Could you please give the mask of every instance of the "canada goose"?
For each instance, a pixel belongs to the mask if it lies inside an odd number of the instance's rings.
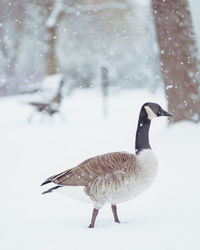
[[[116,205],[120,202],[129,200],[144,192],[152,183],[156,173],[157,167],[157,161],[151,149],[149,142],[149,129],[151,121],[153,118],[161,116],[172,116],[168,112],[164,111],[158,104],[149,102],[143,105],[140,112],[136,135],[135,148],[137,154],[132,154],[125,152],[114,152],[105,154],[88,159],[77,166],[49,178],[43,183],[40,185],[44,185],[52,182],[58,185],[42,193],[44,194],[52,192],[54,190],[66,186],[83,186],[85,194],[94,202],[94,207],[91,222],[88,228],[93,228],[95,223],[96,217],[100,208],[106,203],[110,203],[114,217],[115,222],[119,222]]]

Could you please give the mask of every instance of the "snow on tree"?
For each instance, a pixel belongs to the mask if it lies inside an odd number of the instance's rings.
[[[64,8],[65,16],[64,14],[58,28],[58,55],[60,66],[67,76],[71,81],[73,86],[93,86],[97,84],[97,79],[100,84],[100,76],[99,72],[102,67],[107,67],[109,74],[110,86],[120,86],[126,88],[147,86],[151,89],[154,88],[157,82],[156,76],[158,75],[156,71],[155,48],[153,42],[152,27],[152,23],[147,21],[150,16],[150,9],[139,2],[138,3],[126,0],[111,1],[107,0],[102,1],[92,0],[79,1]]]
[[[101,68],[106,67],[108,71],[110,85],[124,88],[141,87],[147,87],[154,90],[158,85],[157,77],[159,73],[155,54],[156,48],[153,35],[153,26],[149,19],[151,16],[151,10],[144,1],[135,2],[130,0],[87,0],[83,1],[65,0],[23,0],[19,1],[11,0],[1,0],[0,5],[0,58],[1,64],[0,71],[2,84],[7,85],[7,77],[10,75],[6,68],[9,64],[4,54],[7,41],[11,45],[8,57],[11,58],[11,54],[17,56],[12,61],[15,69],[13,72],[14,80],[10,82],[13,88],[12,94],[18,93],[24,89],[28,89],[34,83],[38,83],[47,75],[58,73],[65,75],[68,87],[72,89],[76,87],[89,87],[101,84]],[[6,41],[6,33],[10,35]]]
[[[50,3],[50,6],[45,6],[49,9],[51,9],[51,12],[50,12],[48,17],[47,18],[45,26],[46,26],[48,34],[47,38],[48,48],[46,57],[47,61],[47,73],[48,75],[52,75],[58,73],[58,66],[56,52],[56,45],[57,31],[57,27],[58,21],[63,11],[64,7],[64,5],[69,3],[71,1],[57,0],[56,0],[52,3]],[[46,4],[49,5],[49,3]]]
[[[176,0],[178,1],[170,0],[152,0],[152,6],[155,23],[157,34],[157,38],[160,49],[160,66],[165,86],[165,90],[168,102],[168,108],[169,112],[173,113],[173,117],[170,121],[175,122],[186,120],[196,122],[200,122],[200,99],[199,86],[200,82],[199,71],[198,50],[197,49],[190,10],[187,0]]]

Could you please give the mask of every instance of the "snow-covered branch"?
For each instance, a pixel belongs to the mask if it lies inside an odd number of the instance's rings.
[[[54,3],[54,5],[52,9],[51,13],[48,18],[46,22],[46,26],[47,28],[51,28],[55,26],[57,21],[58,17],[63,10],[64,2],[64,0],[56,0]]]
[[[97,12],[102,10],[111,9],[121,10],[125,10],[130,8],[130,4],[128,3],[121,2],[121,3],[113,1],[99,4],[80,5],[70,6],[69,5],[71,2],[71,0],[56,0],[53,7],[52,11],[46,22],[46,26],[47,28],[51,28],[55,26],[58,18],[61,12],[63,11],[66,13],[71,13],[69,14],[76,13],[93,12]]]
[[[120,2],[110,1],[112,2],[107,2],[99,4],[82,5],[78,5],[73,7],[65,7],[65,12],[68,13],[75,13],[80,12],[78,13],[89,12],[97,12],[102,10],[111,9],[123,10],[131,8],[129,7],[131,6],[127,3],[122,3],[124,2],[118,3]]]

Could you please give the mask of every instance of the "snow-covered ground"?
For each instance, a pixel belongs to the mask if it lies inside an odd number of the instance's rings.
[[[102,115],[102,97],[92,90],[82,90],[66,98],[62,106],[62,112],[66,118],[64,123],[58,117],[53,121],[46,121],[42,124],[36,119],[29,125],[27,119],[31,112],[31,108],[24,104],[27,97],[12,97],[0,99],[0,150],[1,154],[0,223],[0,249],[5,250],[95,250],[103,249],[166,250],[195,250],[200,249],[200,199],[200,156],[199,152],[200,138],[200,126],[189,123],[181,123],[168,127],[165,117],[153,120],[151,128],[151,145],[159,161],[159,170],[156,180],[153,185],[147,192],[133,200],[125,203],[119,204],[118,208],[121,224],[114,224],[111,210],[109,206],[105,206],[100,212],[96,222],[96,228],[92,229],[87,228],[91,219],[92,205],[79,202],[55,192],[48,195],[40,195],[44,189],[39,185],[48,177],[72,167],[89,157],[106,152],[117,151],[127,151],[134,152],[135,133],[140,106],[147,101],[159,102],[165,109],[165,97],[161,93],[154,94],[144,91],[129,91],[113,95],[109,100],[109,116],[105,120]]]

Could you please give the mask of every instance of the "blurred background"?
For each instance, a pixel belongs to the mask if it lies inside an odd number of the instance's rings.
[[[200,0],[34,0],[0,0],[0,158],[1,170],[0,241],[2,250],[65,250],[69,248],[73,250],[131,249],[142,250],[150,249],[155,250],[199,250],[200,214],[199,150],[200,92],[199,56],[200,42]],[[159,163],[159,171],[153,186],[143,195],[134,200],[119,205],[120,225],[114,225],[109,206],[101,210],[94,231],[87,231],[93,205],[83,204],[55,193],[42,197],[40,184],[48,177],[75,166],[84,160],[93,156],[114,151],[123,151],[134,152],[134,143],[140,107],[147,101],[157,102],[174,116],[170,119],[153,119],[150,134],[150,143]]]
[[[92,88],[101,90],[104,96],[108,95],[108,87],[112,91],[122,91],[128,89],[138,89],[145,88],[153,92],[160,88],[165,92],[169,109],[174,115],[173,121],[186,120],[199,121],[199,73],[198,52],[200,32],[198,28],[199,18],[199,4],[198,0],[188,1],[152,1],[148,0],[132,1],[87,0],[83,1],[63,0],[25,0],[17,1],[1,0],[0,5],[0,96],[18,95],[40,91],[43,87],[43,81],[47,76],[58,75],[63,76],[64,87],[61,91],[63,97],[81,88]],[[48,79],[49,85],[52,85],[51,79]]]
[[[10,94],[18,94],[22,93],[24,89],[31,90],[32,84],[41,81],[45,76],[55,74],[62,74],[66,77],[67,87],[71,90],[82,87],[94,87],[101,83],[102,78],[101,73],[101,67],[107,67],[109,78],[109,84],[116,87],[125,88],[147,87],[154,90],[159,84],[159,68],[158,51],[155,39],[155,34],[150,7],[147,1],[136,2],[132,1],[74,1],[60,0],[56,1],[52,0],[38,1],[12,1],[1,1],[0,11],[1,21],[1,84],[1,95]]]

